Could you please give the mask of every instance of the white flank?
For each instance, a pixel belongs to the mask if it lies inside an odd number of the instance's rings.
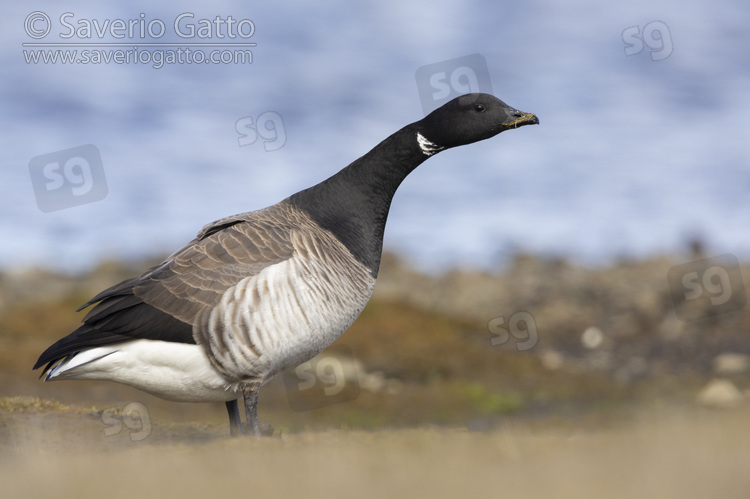
[[[63,361],[50,372],[45,380],[81,379],[113,381],[129,385],[164,399],[181,402],[220,402],[239,398],[242,394],[230,389],[226,380],[219,375],[211,365],[200,346],[181,343],[140,339],[127,342],[85,350]]]
[[[421,150],[425,155],[430,156],[444,149],[444,147],[438,145],[425,138],[421,133],[417,132],[417,140]]]

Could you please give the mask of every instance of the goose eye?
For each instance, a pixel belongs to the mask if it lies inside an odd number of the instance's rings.
[[[475,111],[479,112],[483,112],[485,109],[485,108],[483,105],[479,104],[476,105],[475,106]]]

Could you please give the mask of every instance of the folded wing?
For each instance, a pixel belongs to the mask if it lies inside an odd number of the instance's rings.
[[[205,226],[190,243],[176,252],[159,265],[148,270],[138,277],[124,281],[96,295],[78,310],[94,305],[84,318],[81,327],[48,348],[39,358],[33,369],[46,365],[45,373],[59,360],[88,348],[137,339],[147,339],[194,344],[193,327],[196,318],[204,310],[217,305],[225,291],[243,279],[257,274],[267,267],[291,258],[293,251],[290,234],[295,227],[294,210],[282,203],[262,210],[226,218]]]

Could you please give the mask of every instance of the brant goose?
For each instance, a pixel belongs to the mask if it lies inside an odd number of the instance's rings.
[[[108,380],[123,383],[168,400],[195,402],[226,402],[232,433],[268,434],[257,419],[257,391],[277,373],[307,361],[325,349],[351,325],[371,296],[380,264],[384,229],[392,197],[406,176],[429,157],[445,149],[484,140],[511,128],[540,123],[535,114],[520,112],[489,94],[468,94],[452,100],[416,122],[402,128],[332,177],[265,209],[224,218],[203,227],[193,241],[141,275],[119,283],[93,297],[78,310],[93,305],[77,330],[53,344],[38,358],[34,370],[46,364],[42,374],[45,381],[69,379]],[[244,397],[247,427],[241,423],[238,398]]]

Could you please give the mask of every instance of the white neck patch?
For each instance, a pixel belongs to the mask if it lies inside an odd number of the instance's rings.
[[[417,132],[417,141],[422,151],[426,156],[430,156],[444,149],[444,147],[438,145],[425,138],[421,133]]]

